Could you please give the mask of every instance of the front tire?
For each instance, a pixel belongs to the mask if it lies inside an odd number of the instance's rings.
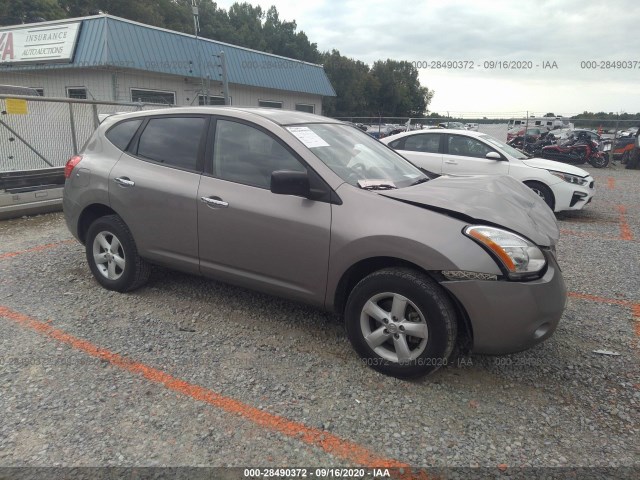
[[[147,282],[150,274],[150,265],[138,255],[137,249],[132,234],[122,219],[117,215],[109,215],[97,219],[92,223],[87,232],[85,248],[86,257],[92,272],[97,281],[106,289],[122,292],[135,290]]]
[[[345,311],[346,330],[353,347],[367,365],[385,374],[400,378],[414,377],[428,374],[447,364],[457,339],[457,326],[455,310],[449,298],[439,285],[425,274],[408,268],[387,268],[373,273],[361,280],[352,291],[348,299]]]
[[[532,181],[524,182],[526,186],[528,186],[535,193],[542,198],[552,211],[554,211],[555,205],[555,198],[550,188],[546,185],[540,182]]]

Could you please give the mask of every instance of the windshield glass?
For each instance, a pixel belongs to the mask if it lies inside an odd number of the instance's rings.
[[[351,126],[340,124],[306,124],[286,127],[294,135],[322,161],[347,183],[361,188],[374,189],[400,188],[427,181],[428,177],[402,157],[365,133]]]
[[[509,156],[514,157],[518,159],[524,160],[528,158],[528,156],[518,150],[499,140],[495,138],[485,134],[479,136],[480,138],[494,147],[500,149],[504,153],[508,154]]]

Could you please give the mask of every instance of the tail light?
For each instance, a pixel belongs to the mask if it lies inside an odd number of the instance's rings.
[[[78,163],[82,160],[82,156],[78,155],[75,155],[70,158],[67,162],[65,166],[64,173],[65,179],[69,178],[70,177],[73,170]]]

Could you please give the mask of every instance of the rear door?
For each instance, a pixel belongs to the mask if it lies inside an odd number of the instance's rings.
[[[453,175],[505,175],[509,173],[509,162],[493,148],[487,144],[476,138],[463,135],[447,134],[445,140],[445,153],[443,154],[442,173]],[[497,152],[503,160],[487,159],[486,154],[490,152]]]
[[[209,117],[201,115],[163,115],[155,117],[148,117],[109,175],[109,191],[111,206],[124,220],[132,232],[139,251],[145,257],[158,263],[198,273],[197,202],[197,192],[200,181]]]
[[[417,166],[438,174],[442,174],[442,164],[443,158],[442,153],[442,140],[445,134],[432,132],[434,133],[422,133],[405,136],[389,144],[389,146],[411,161]]]
[[[310,168],[271,133],[254,124],[220,117],[215,123],[215,131],[208,149],[204,174],[197,194],[198,230],[201,272],[206,275],[243,286],[319,305],[324,303],[330,243],[331,204],[294,196],[273,194],[270,190],[271,172],[278,170],[308,171],[313,185],[315,179],[322,182]]]

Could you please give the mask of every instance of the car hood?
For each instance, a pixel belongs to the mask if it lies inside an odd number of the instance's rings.
[[[422,184],[397,190],[385,191],[379,195],[407,203],[460,217],[467,221],[475,223],[487,223],[509,229],[526,237],[538,245],[543,246],[555,245],[559,237],[559,231],[554,214],[541,198],[520,182],[509,176],[466,176],[462,177],[442,176]]]
[[[580,168],[565,163],[539,158],[530,158],[532,159],[520,160],[526,165],[530,167],[561,172],[582,177],[590,176],[588,172]]]

